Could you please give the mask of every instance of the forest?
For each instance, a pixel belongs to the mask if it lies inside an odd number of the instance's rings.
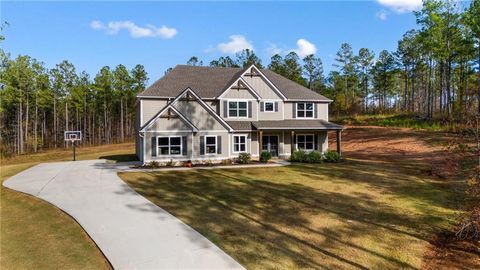
[[[346,115],[392,113],[407,113],[427,119],[435,118],[444,121],[461,121],[480,112],[480,0],[473,0],[464,8],[459,1],[430,1],[425,1],[421,10],[415,12],[417,27],[406,32],[399,40],[395,51],[382,50],[378,55],[368,48],[361,48],[356,52],[349,43],[343,43],[336,54],[334,69],[328,74],[324,74],[322,61],[317,55],[309,55],[301,59],[294,51],[283,56],[278,54],[272,56],[267,65],[253,51],[246,49],[232,57],[223,56],[208,63],[212,67],[245,67],[253,63],[262,68],[267,68],[332,99],[330,110],[333,115]],[[44,63],[30,56],[20,55],[14,58],[2,49],[0,53],[0,151],[2,155],[22,154],[52,148],[66,147],[63,137],[64,130],[81,130],[83,134],[82,144],[93,145],[128,141],[134,138],[135,103],[137,94],[145,89],[149,79],[145,68],[139,64],[130,69],[121,64],[113,68],[106,66],[101,68],[93,78],[85,72],[78,71],[73,64],[66,60],[49,69]],[[192,56],[186,64],[200,66],[205,64],[196,56]],[[0,28],[14,27],[5,22]],[[0,35],[0,43],[5,38]]]

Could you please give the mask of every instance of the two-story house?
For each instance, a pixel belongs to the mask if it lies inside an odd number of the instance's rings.
[[[295,149],[326,151],[328,147],[327,130],[337,130],[337,134],[342,130],[341,126],[328,122],[328,107],[331,100],[269,70],[261,70],[253,65],[247,68],[232,68],[204,67],[179,65],[138,95],[136,125],[138,136],[136,142],[136,151],[139,159],[145,163],[155,160],[161,161],[176,160],[217,160],[233,158],[244,152],[248,153],[257,158],[262,151],[270,151],[274,157],[288,158]]]

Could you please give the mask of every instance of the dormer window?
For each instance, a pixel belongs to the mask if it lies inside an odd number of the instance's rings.
[[[314,104],[312,103],[297,103],[297,118],[313,118],[314,116]]]

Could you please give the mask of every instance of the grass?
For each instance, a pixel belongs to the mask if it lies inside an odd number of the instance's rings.
[[[198,170],[184,172],[120,173],[121,178],[142,195],[179,218],[216,244],[248,269],[296,269],[300,268],[323,269],[416,269],[422,267],[422,256],[431,238],[435,233],[453,226],[459,213],[453,193],[446,182],[422,175],[423,167],[417,164],[389,163],[356,159],[350,159],[342,163],[314,165],[310,164],[298,164],[287,167],[238,169]]]
[[[52,205],[37,198],[8,189],[1,186],[1,214],[0,243],[1,247],[0,268],[5,269],[110,269],[110,265],[93,242],[83,230],[71,217]],[[18,173],[41,162],[49,162],[71,160],[71,150],[57,150],[34,154],[18,156],[3,160],[0,168],[1,182]],[[77,149],[77,156],[79,160],[103,158],[119,161],[133,158],[133,143],[80,148]]]
[[[374,115],[362,115],[338,117],[332,119],[332,121],[342,124],[351,125],[370,125],[388,127],[392,127],[411,128],[419,130],[438,131],[453,131],[455,132],[461,130],[465,127],[460,125],[460,123],[456,122],[449,123],[440,119],[426,119],[410,114],[378,114]]]

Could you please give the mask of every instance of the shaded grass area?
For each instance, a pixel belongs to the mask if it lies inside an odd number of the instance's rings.
[[[121,177],[138,192],[156,204],[173,214],[208,238],[247,268],[256,269],[295,269],[302,268],[325,269],[416,269],[422,265],[422,255],[430,237],[438,231],[452,227],[458,214],[452,192],[445,182],[425,177],[419,168],[354,159],[338,164],[297,164],[287,167],[210,170],[194,170],[186,172],[120,173]]]
[[[83,230],[71,217],[52,205],[34,197],[8,189],[2,185],[0,189],[1,199],[0,248],[0,269],[111,269],[110,265],[93,242]],[[3,160],[0,168],[1,182],[16,174],[41,162],[49,162],[71,160],[71,151],[58,150],[35,154],[19,156]],[[103,158],[108,157],[122,157],[121,160],[133,154],[133,143],[83,148],[78,149],[77,156],[79,160]]]
[[[409,128],[433,131],[451,131],[456,132],[461,130],[465,127],[457,121],[455,122],[449,122],[442,119],[428,119],[411,114],[377,114],[375,115],[363,115],[349,116],[333,117],[332,121],[344,125],[370,125],[388,127],[394,127]]]

